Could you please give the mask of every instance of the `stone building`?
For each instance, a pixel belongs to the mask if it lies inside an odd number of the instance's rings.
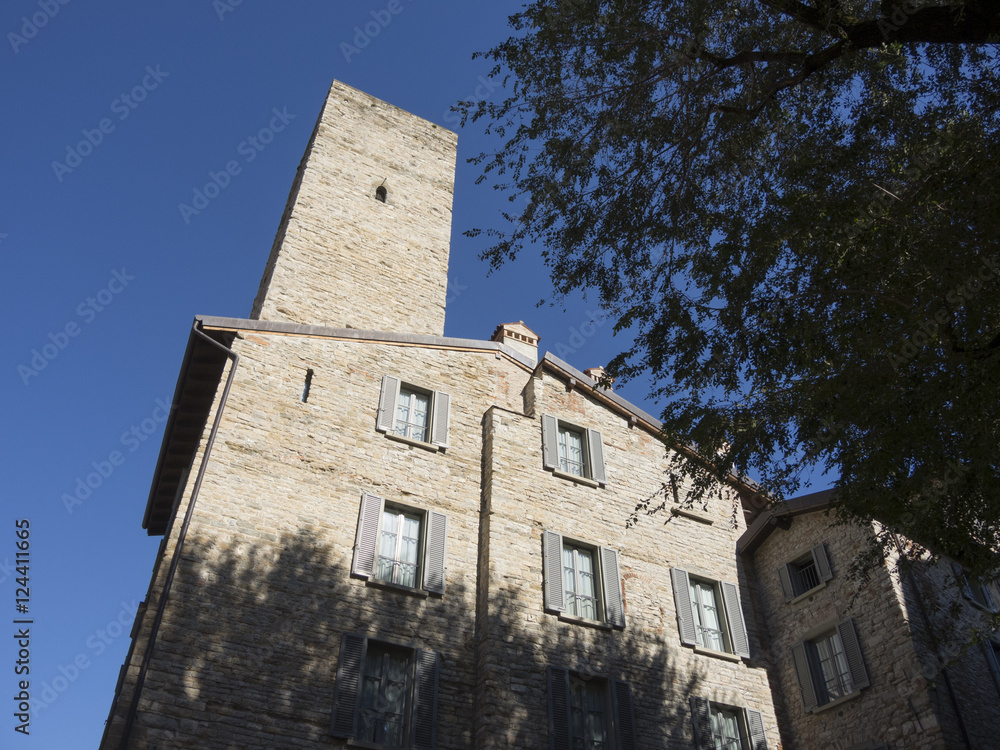
[[[748,530],[736,488],[698,510],[675,502],[667,521],[624,525],[636,502],[659,494],[668,462],[657,420],[599,384],[600,370],[586,373],[538,349],[538,336],[522,322],[500,324],[488,341],[443,336],[456,135],[335,81],[300,165],[249,319],[195,317],[142,524],[163,539],[101,743],[101,748],[493,748],[558,749],[870,747],[949,747],[941,698],[927,688],[908,705],[902,685],[922,678],[926,654],[918,653],[890,601],[900,601],[900,587],[887,576],[871,605],[852,610],[839,600],[851,592],[841,569],[854,541],[824,536],[822,515],[803,511],[786,530],[775,532],[766,512]],[[816,637],[809,628],[832,622],[845,643],[859,701],[846,694],[837,713],[801,711],[795,666],[786,659]],[[786,550],[819,548],[830,551],[821,587],[784,599],[774,586],[802,584],[773,579]],[[858,713],[882,712],[867,735]]]

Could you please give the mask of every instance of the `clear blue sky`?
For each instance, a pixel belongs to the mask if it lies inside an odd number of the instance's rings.
[[[162,436],[163,403],[170,401],[194,314],[247,317],[292,180],[330,82],[335,78],[455,131],[452,103],[478,96],[500,99],[499,81],[487,82],[489,63],[470,56],[506,38],[506,18],[519,4],[416,0],[272,3],[200,0],[172,3],[69,0],[11,0],[0,14],[2,201],[0,205],[0,259],[3,263],[4,478],[0,529],[0,622],[14,632],[16,520],[30,521],[30,679],[33,698],[56,699],[33,715],[27,738],[14,732],[16,640],[0,638],[0,748],[96,748],[128,645],[132,608],[145,595],[159,539],[147,537],[140,524]],[[491,189],[473,184],[477,173],[465,160],[489,145],[478,126],[460,132],[446,335],[487,340],[498,323],[522,319],[541,335],[541,345],[581,368],[604,363],[620,348],[607,325],[588,327],[594,307],[580,298],[563,307],[534,307],[549,291],[540,261],[526,257],[491,277],[478,257],[483,244],[461,236],[468,227],[496,225],[506,201]],[[179,207],[233,158],[244,168],[198,215],[183,217]],[[248,161],[246,140],[270,123],[275,109],[288,113],[288,125]],[[85,501],[68,508],[65,500],[96,468],[107,475]],[[635,383],[620,392],[641,404],[645,383]],[[365,43],[354,27],[379,32]]]

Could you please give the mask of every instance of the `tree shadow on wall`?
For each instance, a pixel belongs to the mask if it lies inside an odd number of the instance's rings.
[[[487,616],[475,617],[476,592],[450,572],[444,596],[418,596],[371,585],[349,575],[349,550],[335,550],[307,530],[279,535],[273,542],[252,544],[238,539],[228,545],[192,534],[188,539],[154,651],[128,747],[140,748],[343,748],[346,742],[331,736],[330,729],[342,636],[351,633],[436,651],[440,657],[436,747],[445,750],[476,747],[549,749],[546,667],[559,666],[584,676],[627,681],[632,685],[639,749],[692,747],[688,697],[697,692],[700,676],[681,675],[660,635],[628,630],[610,632],[570,623],[545,623],[541,600],[507,585],[490,593]],[[495,705],[481,705],[488,696],[497,696]],[[153,615],[156,603],[151,601],[147,618]],[[482,728],[476,738],[477,715]]]

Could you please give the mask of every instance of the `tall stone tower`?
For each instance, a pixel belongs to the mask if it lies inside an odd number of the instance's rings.
[[[251,314],[256,319],[350,328],[443,335],[457,140],[456,134],[336,81],[332,85],[297,174]]]

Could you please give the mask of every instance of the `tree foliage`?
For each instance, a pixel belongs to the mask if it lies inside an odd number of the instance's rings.
[[[558,297],[579,289],[595,293],[633,343],[609,365],[609,375],[627,379],[650,375],[669,441],[699,446],[681,470],[700,493],[728,471],[755,478],[765,496],[780,499],[800,490],[806,471],[815,466],[839,474],[836,506],[842,519],[885,523],[884,544],[897,532],[978,572],[995,569],[1000,540],[1000,477],[998,471],[998,393],[1000,389],[1000,237],[998,132],[1000,3],[842,0],[535,0],[510,19],[513,35],[486,55],[506,77],[507,99],[463,104],[465,117],[484,122],[499,148],[474,160],[510,201],[507,228],[470,231],[490,238],[483,256],[498,266],[526,248],[541,248]]]

